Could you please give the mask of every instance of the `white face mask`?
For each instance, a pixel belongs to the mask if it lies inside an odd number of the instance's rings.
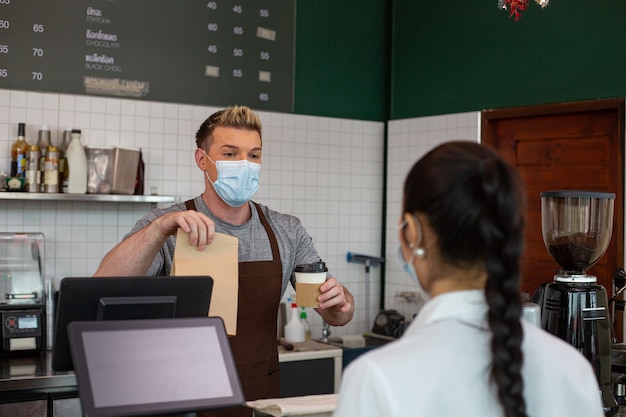
[[[417,292],[421,298],[425,301],[429,300],[431,298],[430,293],[425,290],[421,283],[413,265],[413,262],[415,254],[415,250],[412,250],[411,257],[407,262],[404,258],[401,245],[398,242],[397,253],[397,260],[399,264],[407,274],[411,277],[412,281],[416,284],[417,288]],[[404,221],[399,225],[399,229],[401,229],[406,225],[406,221]],[[422,242],[418,242],[418,246],[419,244]],[[420,238],[421,241],[421,235]]]
[[[231,207],[240,207],[251,199],[258,189],[261,164],[253,163],[247,160],[231,161],[224,161],[220,160],[215,162],[203,151],[209,160],[216,165],[218,178],[215,182],[211,181],[206,170],[205,173],[206,177],[222,200]]]

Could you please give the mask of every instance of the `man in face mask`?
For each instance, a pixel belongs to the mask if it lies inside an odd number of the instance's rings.
[[[247,400],[278,397],[280,393],[276,330],[278,305],[292,277],[295,265],[316,262],[321,259],[313,245],[311,237],[297,218],[277,212],[250,200],[257,190],[262,159],[261,121],[248,107],[236,106],[216,112],[203,122],[196,134],[195,163],[204,175],[206,188],[203,194],[191,200],[165,208],[153,210],[137,222],[129,234],[105,256],[94,276],[134,276],[139,275],[162,276],[170,275],[176,240],[175,235],[179,227],[189,234],[191,243],[203,251],[211,244],[215,232],[236,236],[239,241],[239,300],[253,295],[255,303],[238,303],[237,335],[230,340],[244,391]],[[330,276],[322,286],[317,311],[329,325],[342,326],[352,319],[354,308],[352,294],[334,278]],[[236,411],[231,409],[224,416],[250,416],[250,409]]]

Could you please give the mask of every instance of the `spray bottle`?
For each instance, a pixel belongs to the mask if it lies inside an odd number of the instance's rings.
[[[305,330],[305,340],[309,341],[310,339],[311,341],[311,330],[310,325],[308,321],[307,314],[305,307],[301,307],[300,318]]]

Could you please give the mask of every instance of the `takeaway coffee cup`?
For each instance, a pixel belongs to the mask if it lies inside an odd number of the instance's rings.
[[[327,269],[325,263],[322,261],[313,263],[296,265],[294,273],[295,273],[296,283],[296,299],[298,307],[318,307],[319,303],[317,299],[321,293],[320,286],[325,282]]]

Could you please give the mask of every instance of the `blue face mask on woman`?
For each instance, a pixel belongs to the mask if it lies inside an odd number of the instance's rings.
[[[262,165],[245,160],[231,161],[224,161],[220,160],[215,162],[205,153],[208,159],[216,165],[218,179],[213,183],[205,170],[205,174],[222,200],[231,207],[240,207],[251,199],[258,189],[261,166]]]

